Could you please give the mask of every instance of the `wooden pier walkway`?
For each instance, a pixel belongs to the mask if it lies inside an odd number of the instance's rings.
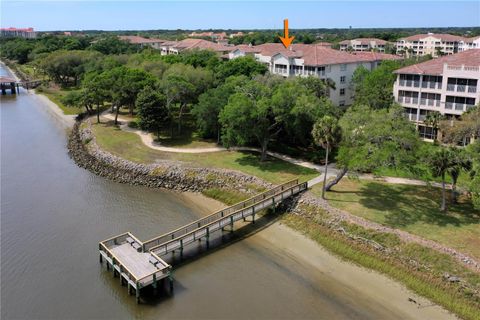
[[[172,267],[160,257],[178,250],[182,258],[184,248],[190,244],[204,239],[208,249],[210,236],[217,231],[223,231],[226,226],[232,231],[236,221],[245,220],[249,216],[254,224],[256,214],[261,210],[272,207],[274,208],[284,200],[307,189],[307,182],[300,183],[296,180],[292,180],[236,204],[223,209],[167,233],[143,242],[128,232],[124,233],[103,241],[99,243],[100,263],[106,260],[107,269],[112,269],[114,276],[119,275],[121,284],[127,284],[129,294],[135,291],[138,303],[140,298],[140,289],[151,285],[156,289],[160,281],[169,280],[170,290],[173,291]]]

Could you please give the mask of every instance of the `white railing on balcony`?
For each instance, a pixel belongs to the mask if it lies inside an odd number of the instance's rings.
[[[466,86],[464,85],[457,85],[456,91],[459,92],[465,92],[466,88]]]
[[[466,104],[466,111],[467,111],[472,108],[476,106],[474,105]]]
[[[471,93],[476,93],[477,91],[477,87],[475,86],[468,86],[468,92]]]
[[[459,111],[463,111],[465,106],[465,104],[461,103],[455,103],[455,110]]]
[[[446,102],[445,105],[445,109],[453,109],[453,102]]]
[[[455,84],[447,84],[447,91],[455,91]]]

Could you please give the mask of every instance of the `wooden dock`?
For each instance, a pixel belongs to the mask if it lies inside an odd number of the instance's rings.
[[[307,189],[307,182],[300,183],[296,180],[292,180],[236,204],[223,209],[167,233],[143,242],[128,232],[124,233],[103,241],[99,243],[100,263],[106,260],[107,269],[111,268],[114,276],[119,275],[121,284],[127,284],[129,294],[135,291],[138,303],[140,299],[140,289],[149,286],[157,287],[161,281],[169,280],[170,291],[173,291],[172,267],[160,257],[178,250],[182,258],[184,248],[197,241],[205,240],[208,249],[210,236],[217,231],[223,231],[227,226],[232,232],[236,221],[242,220],[246,221],[249,216],[254,224],[256,214],[264,209],[274,208],[284,200]]]
[[[6,95],[6,91],[9,90],[10,90],[11,94],[15,94],[19,93],[19,84],[15,79],[8,77],[0,76],[0,90],[2,95]]]

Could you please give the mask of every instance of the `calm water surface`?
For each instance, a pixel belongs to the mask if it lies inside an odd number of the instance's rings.
[[[382,309],[371,300],[362,307],[355,306],[355,300],[344,295],[348,288],[336,288],[334,283],[322,283],[322,274],[315,274],[272,249],[250,241],[241,241],[175,269],[175,294],[173,298],[166,297],[155,303],[137,305],[134,299],[98,261],[98,242],[119,232],[130,231],[143,240],[190,221],[199,215],[194,208],[188,206],[180,194],[120,184],[108,181],[76,166],[66,153],[66,129],[38,100],[36,96],[23,91],[18,97],[6,95],[1,102],[1,319],[130,318],[324,318],[372,318],[373,309]]]

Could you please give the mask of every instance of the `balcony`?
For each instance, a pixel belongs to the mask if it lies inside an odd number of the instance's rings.
[[[454,103],[452,102],[446,102],[445,105],[445,109],[453,109],[453,107]]]
[[[465,107],[465,104],[463,103],[455,103],[455,110],[458,111],[464,111]]]
[[[400,86],[411,87],[420,87],[420,81],[406,80],[399,80],[399,84]]]
[[[441,82],[431,82],[425,81],[423,82],[422,83],[422,88],[439,89],[441,89]]]
[[[458,85],[452,84],[448,84],[447,87],[447,91],[455,92],[461,92],[476,93],[477,91],[477,86],[462,85],[456,84]]]

